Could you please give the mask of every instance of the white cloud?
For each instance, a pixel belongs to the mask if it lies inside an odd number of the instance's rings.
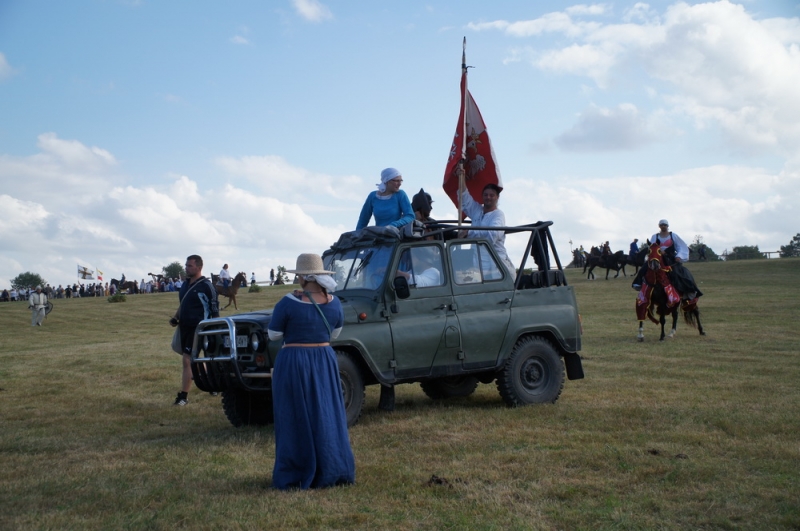
[[[558,47],[513,49],[505,62],[512,63],[524,54],[535,68],[553,72],[590,77],[602,89],[612,86],[615,80],[631,84],[630,72],[641,70],[649,76],[641,90],[651,92],[654,84],[659,84],[660,103],[668,105],[671,113],[688,117],[698,129],[718,128],[729,144],[730,151],[745,154],[770,153],[791,156],[800,150],[800,100],[796,96],[800,81],[800,19],[774,18],[758,21],[741,6],[723,1],[691,5],[682,2],[669,6],[661,17],[645,4],[639,3],[625,13],[623,24],[577,23],[571,15],[584,9],[547,14],[537,19],[513,22],[499,21],[468,25],[473,30],[498,30],[516,38],[534,38],[545,32],[559,32],[571,41]]]
[[[356,176],[334,177],[329,175],[312,172],[303,168],[293,166],[280,156],[246,156],[239,158],[221,157],[216,160],[217,165],[230,175],[244,177],[264,191],[299,201],[309,195],[325,195],[338,199],[354,201],[363,201],[363,191],[362,180]]]
[[[364,194],[352,194],[349,184],[362,191],[361,179],[354,177],[336,178],[293,167],[279,157],[222,158],[221,168],[241,172],[232,176],[245,178],[247,186],[243,188],[226,183],[215,189],[204,188],[187,175],[171,176],[171,182],[161,187],[124,184],[114,172],[116,160],[108,151],[49,134],[39,137],[39,154],[23,158],[0,155],[0,179],[5,185],[0,200],[0,248],[5,249],[0,264],[0,286],[23,271],[38,271],[49,281],[59,283],[74,282],[75,261],[103,270],[108,278],[120,276],[123,272],[130,278],[140,278],[190,254],[199,252],[209,264],[228,262],[237,270],[257,271],[262,277],[276,265],[291,265],[300,252],[323,252],[343,231],[352,230]],[[250,178],[265,185],[252,189]],[[283,190],[296,199],[285,199]]]
[[[588,5],[584,4],[580,4],[569,7],[565,9],[566,13],[577,16],[584,15],[601,15],[606,13],[610,8],[610,6],[603,4],[594,4]]]
[[[690,243],[699,234],[718,254],[740,245],[758,245],[762,251],[775,251],[787,243],[798,230],[794,206],[800,202],[800,172],[788,170],[775,174],[754,167],[718,165],[687,170],[668,175],[623,177],[600,179],[584,179],[556,184],[525,178],[505,179],[506,189],[515,193],[502,195],[500,207],[504,210],[509,224],[527,223],[538,220],[555,220],[553,232],[562,260],[569,261],[568,240],[573,240],[575,247],[582,244],[587,247],[609,239],[613,250],[625,250],[634,237],[643,240],[657,231],[657,220],[668,217],[672,229]],[[517,248],[510,252],[514,260],[518,260],[524,249],[517,241]],[[624,202],[618,201],[619,194],[624,194]]]
[[[293,5],[298,14],[305,19],[312,22],[319,22],[334,18],[329,8],[317,0],[292,0]]]
[[[11,77],[13,70],[7,61],[5,55],[0,52],[0,81]]]
[[[593,106],[587,109],[580,115],[577,123],[569,130],[563,133],[554,139],[555,144],[563,150],[580,152],[593,151],[628,150],[638,148],[657,140],[659,136],[658,127],[652,120],[645,116],[633,104],[622,104],[613,109],[604,108]]]
[[[245,45],[250,44],[249,40],[248,39],[244,37],[239,35],[234,35],[236,36],[231,37],[230,42],[240,45]]]

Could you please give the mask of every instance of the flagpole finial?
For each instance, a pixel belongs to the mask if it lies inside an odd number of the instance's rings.
[[[465,53],[466,45],[466,38],[464,35],[462,45],[462,71],[466,71],[467,66],[466,65]]]

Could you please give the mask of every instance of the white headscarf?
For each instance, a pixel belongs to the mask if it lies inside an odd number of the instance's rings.
[[[382,195],[386,190],[386,182],[393,179],[401,176],[401,173],[397,169],[393,168],[385,168],[381,173],[381,183],[377,184],[378,190]]]
[[[331,275],[325,274],[320,275],[304,275],[304,277],[307,281],[311,281],[315,282],[325,289],[328,293],[335,291],[337,286],[337,282],[333,279]]]

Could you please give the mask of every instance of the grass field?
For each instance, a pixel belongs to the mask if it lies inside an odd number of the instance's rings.
[[[180,377],[180,358],[169,350],[172,329],[166,323],[178,303],[175,294],[129,296],[126,303],[108,304],[105,299],[57,300],[43,327],[31,328],[26,303],[0,305],[0,529],[421,529],[543,529],[719,529],[800,530],[800,356],[800,259],[689,264],[705,295],[699,303],[707,337],[679,323],[677,338],[659,344],[656,325],[646,324],[644,343],[637,343],[633,292],[627,279],[585,281],[576,269],[567,273],[576,290],[583,320],[584,381],[568,381],[556,405],[506,409],[493,385],[481,385],[470,398],[433,402],[415,385],[398,386],[396,412],[378,412],[378,389],[369,388],[363,417],[350,433],[357,464],[357,485],[318,491],[280,492],[269,489],[274,452],[272,427],[235,429],[226,421],[218,399],[193,390],[188,407],[172,407]],[[240,295],[240,312],[269,307],[288,290],[283,285]]]

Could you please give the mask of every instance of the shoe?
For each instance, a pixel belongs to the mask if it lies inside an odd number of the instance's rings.
[[[217,392],[210,392],[210,395],[213,396],[217,396],[220,394]]]
[[[175,400],[174,404],[172,405],[177,406],[184,406],[188,404],[188,397],[181,397],[180,393],[179,393]]]
[[[639,284],[634,284],[633,283],[632,288],[638,291],[642,290],[641,289],[641,285]]]

